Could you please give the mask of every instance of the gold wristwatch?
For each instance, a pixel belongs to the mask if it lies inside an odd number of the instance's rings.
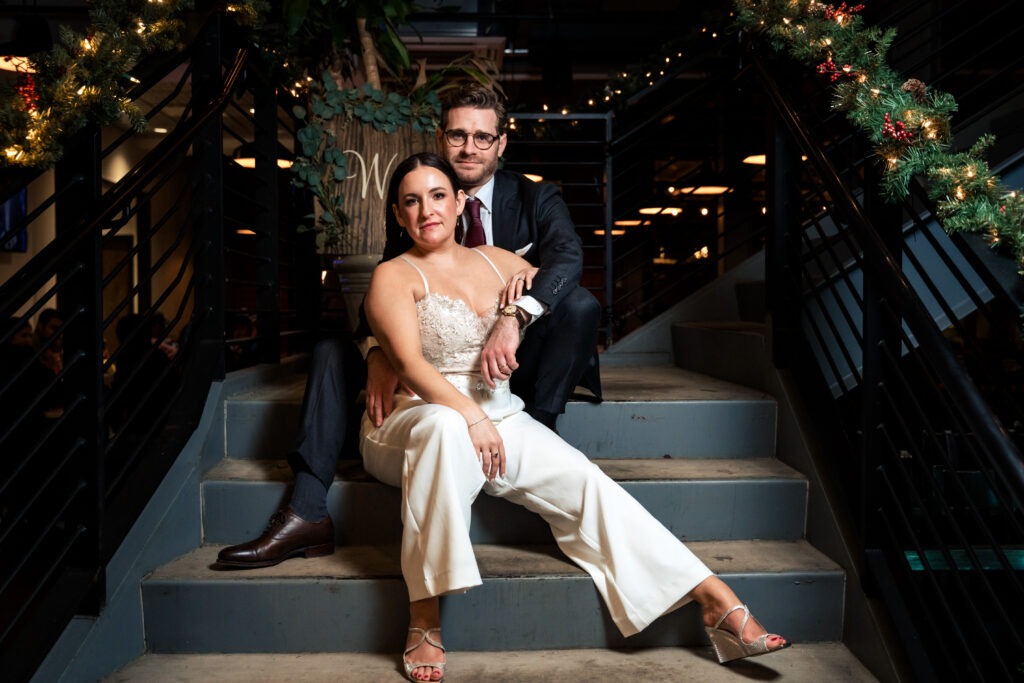
[[[501,316],[511,317],[515,317],[519,328],[522,329],[530,322],[531,315],[524,310],[514,304],[509,304],[500,309]]]

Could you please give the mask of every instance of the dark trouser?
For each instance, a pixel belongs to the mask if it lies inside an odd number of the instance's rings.
[[[529,326],[524,340],[517,352],[518,369],[513,374],[510,388],[526,402],[527,412],[544,424],[554,427],[554,419],[564,411],[565,405],[577,384],[582,384],[600,398],[596,338],[601,312],[600,303],[586,290],[578,286],[548,314]],[[308,472],[321,482],[326,491],[332,483],[339,454],[350,443],[353,457],[363,406],[354,406],[355,399],[366,383],[366,366],[356,346],[351,342],[330,339],[318,342],[313,352],[304,396],[299,429],[289,461],[294,472]]]

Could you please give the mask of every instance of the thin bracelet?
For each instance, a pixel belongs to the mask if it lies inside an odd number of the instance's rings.
[[[485,416],[470,424],[469,424],[467,428],[471,428],[473,426],[482,422],[487,419],[489,418],[486,414]]]

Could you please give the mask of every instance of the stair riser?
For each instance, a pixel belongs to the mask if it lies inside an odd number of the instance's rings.
[[[672,343],[676,365],[682,368],[696,371],[731,382],[758,389],[764,390],[764,368],[771,367],[763,335],[735,332],[684,324],[672,326]]]
[[[669,456],[683,458],[750,458],[774,456],[776,405],[772,399],[760,400],[664,402],[606,402],[602,404],[571,402],[558,422],[559,433],[568,442],[592,458],[647,458]],[[283,457],[292,446],[301,407],[298,403],[263,401],[230,401],[226,402],[226,457],[266,459]]]
[[[800,538],[803,532],[806,503],[806,481],[797,479],[648,482],[624,482],[623,487],[680,538],[692,540],[727,540],[751,538],[785,540]],[[255,537],[262,531],[270,515],[286,500],[288,485],[278,482],[208,481],[203,483],[204,533],[205,543],[239,543]],[[401,539],[400,490],[375,482],[335,482],[328,494],[328,507],[335,523],[338,542],[346,545],[396,543]],[[540,517],[509,502],[481,494],[474,505],[471,537],[475,543],[514,544],[551,542],[550,530]]]
[[[407,594],[400,578],[371,580],[295,579],[284,581],[239,578],[214,581],[145,581],[142,590],[149,652],[398,652],[408,618]],[[661,618],[642,633],[625,640],[613,625],[589,577],[578,575],[562,577],[492,578],[463,595],[443,599],[442,618],[445,644],[453,650],[516,650],[611,647],[690,646],[705,643],[697,607],[692,604]],[[764,624],[795,642],[838,640],[841,636],[843,580],[840,572],[785,572],[773,574],[722,574]]]

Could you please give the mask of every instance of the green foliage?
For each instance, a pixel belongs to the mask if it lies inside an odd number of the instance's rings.
[[[929,197],[936,202],[937,216],[947,232],[973,232],[985,234],[993,246],[1006,246],[1024,266],[1024,194],[1007,190],[983,159],[994,138],[985,135],[966,152],[954,153],[949,150],[951,118],[958,105],[950,94],[927,89],[925,85],[912,79],[906,82],[888,66],[886,56],[895,36],[895,30],[864,26],[861,17],[831,5],[810,0],[736,0],[737,23],[742,29],[761,34],[771,46],[815,67],[830,59],[842,71],[834,87],[833,108],[845,112],[848,120],[866,134],[885,164],[881,187],[888,201],[900,201],[907,196],[910,181],[916,176],[925,179]],[[901,123],[913,136],[901,140],[885,127],[886,114],[892,124]]]
[[[146,119],[126,94],[134,86],[129,75],[139,59],[147,54],[176,48],[181,26],[180,12],[191,7],[190,0],[165,0],[161,3],[142,0],[95,0],[90,11],[90,26],[84,35],[60,26],[58,42],[47,52],[30,57],[35,74],[18,74],[19,83],[34,84],[35,97],[18,93],[8,85],[0,93],[0,165],[49,169],[62,155],[62,141],[89,123],[109,125],[124,117],[137,131],[146,129]]]

